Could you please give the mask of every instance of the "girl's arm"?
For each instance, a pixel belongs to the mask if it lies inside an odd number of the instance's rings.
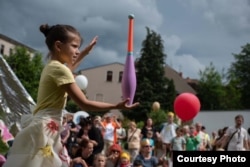
[[[96,101],[88,100],[84,94],[76,84],[77,83],[69,83],[71,84],[67,84],[63,85],[63,86],[65,90],[68,94],[79,106],[81,108],[86,111],[105,111],[113,109],[117,109],[128,110],[132,109],[138,106],[139,104],[138,102],[131,105],[127,105],[127,104],[129,101],[129,99],[127,99],[123,101],[116,104],[101,102]]]

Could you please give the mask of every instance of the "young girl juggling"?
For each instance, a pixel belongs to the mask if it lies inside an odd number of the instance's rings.
[[[18,134],[15,138],[13,145],[9,153],[4,167],[24,166],[27,167],[38,167],[51,166],[60,167],[68,165],[62,161],[66,158],[62,155],[63,149],[60,137],[60,133],[62,118],[62,112],[65,106],[67,97],[69,95],[71,99],[75,101],[84,111],[106,111],[112,109],[120,109],[124,110],[131,109],[139,105],[139,103],[135,103],[129,106],[127,105],[129,98],[116,104],[113,104],[88,100],[84,94],[76,84],[72,72],[80,62],[83,57],[85,57],[95,44],[97,39],[95,37],[88,47],[81,52],[79,50],[82,40],[79,32],[73,27],[69,25],[57,25],[51,26],[45,25],[41,25],[40,30],[44,35],[46,39],[45,41],[49,51],[50,60],[49,61],[42,71],[38,91],[37,104],[33,112],[32,116],[23,119],[23,126],[25,126]]]

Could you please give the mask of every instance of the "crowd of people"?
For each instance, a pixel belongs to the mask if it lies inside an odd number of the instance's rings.
[[[230,127],[225,127],[215,132],[215,131],[210,134],[206,133],[206,129],[204,125],[197,123],[189,125],[177,125],[174,121],[174,114],[170,111],[167,115],[166,122],[163,122],[160,128],[155,127],[151,118],[148,118],[145,122],[143,128],[138,128],[136,122],[130,121],[127,130],[121,120],[110,113],[105,114],[103,117],[98,116],[92,117],[82,117],[77,125],[73,121],[73,114],[69,113],[65,114],[63,118],[63,127],[64,129],[61,134],[62,142],[67,150],[69,157],[69,162],[71,159],[71,167],[90,167],[88,166],[99,167],[103,166],[112,167],[137,167],[141,166],[146,167],[166,166],[171,166],[172,160],[172,151],[224,151],[228,150],[233,151],[238,151],[249,150],[249,128],[248,131],[242,127],[244,119],[240,114],[235,117],[235,125]]]
[[[250,128],[247,131],[243,126],[244,119],[242,115],[237,115],[235,118],[235,125],[218,129],[218,132],[214,131],[211,135],[206,132],[205,126],[200,123],[185,125],[179,125],[174,122],[174,115],[171,111],[167,115],[166,122],[162,122],[161,127],[155,127],[151,118],[146,118],[143,128],[138,128],[135,121],[130,121],[128,126],[123,125],[123,121],[110,112],[102,116],[93,116],[81,117],[77,123],[73,121],[74,114],[68,112],[63,115],[62,128],[60,135],[62,144],[64,147],[64,152],[60,157],[66,166],[73,167],[155,167],[159,166],[166,167],[172,166],[172,151],[240,151],[249,150],[250,142],[249,138]],[[11,147],[10,143],[6,142],[10,148]]]

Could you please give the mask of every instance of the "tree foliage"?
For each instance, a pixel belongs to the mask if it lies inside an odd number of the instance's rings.
[[[197,91],[198,92],[198,96],[201,102],[201,109],[204,110],[232,110],[241,108],[240,98],[240,94],[236,87],[235,88],[235,83],[233,80],[229,82],[227,81],[224,72],[220,73],[216,70],[214,65],[211,62],[210,65],[203,70],[205,71],[201,71],[199,72],[200,78],[199,83]]]
[[[161,105],[162,109],[168,110],[172,104],[169,99],[173,96],[167,92],[175,92],[174,86],[171,81],[168,80],[165,76],[165,69],[164,71],[165,64],[166,54],[164,54],[164,50],[163,41],[160,35],[146,27],[147,32],[146,39],[142,42],[141,57],[136,61],[136,65],[137,75],[136,73],[137,81],[137,87],[135,96],[134,101],[140,101],[140,106],[127,114],[124,114],[131,118],[139,121],[142,117],[146,118],[148,113],[151,111],[151,107],[153,102],[158,101]],[[171,86],[167,86],[169,82]]]
[[[236,95],[241,98],[240,99],[242,105],[244,109],[249,109],[250,107],[250,102],[249,104],[250,98],[250,70],[249,66],[250,62],[250,45],[248,42],[244,47],[243,45],[241,52],[238,54],[233,54],[234,58],[235,58],[235,62],[232,63],[230,68],[229,71],[229,75],[228,80],[229,78],[229,83],[236,89],[237,89],[240,94]],[[231,95],[235,96],[232,94],[231,94]]]
[[[199,72],[200,77],[199,84],[198,92],[198,96],[201,102],[201,109],[206,110],[217,110],[221,108],[221,106],[220,99],[225,96],[225,92],[223,89],[222,78],[219,72],[216,70],[214,65],[212,64],[214,63],[210,63],[210,66],[205,68],[205,70]]]
[[[36,100],[39,83],[41,72],[44,66],[42,60],[42,56],[40,53],[36,53],[32,58],[32,56],[28,51],[26,48],[20,47],[16,47],[14,52],[10,55],[9,56],[5,56],[5,58],[11,68],[27,91],[36,102]]]

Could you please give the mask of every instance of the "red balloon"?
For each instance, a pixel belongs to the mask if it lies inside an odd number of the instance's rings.
[[[197,115],[200,110],[200,102],[199,100],[194,94],[190,93],[183,93],[176,97],[176,98],[174,102],[174,109],[177,116],[183,121],[187,121],[191,120]]]

